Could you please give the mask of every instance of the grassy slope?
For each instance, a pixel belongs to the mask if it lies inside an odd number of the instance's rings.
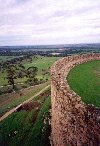
[[[44,118],[46,118],[46,119],[50,116],[49,114],[49,110],[51,103],[50,97],[45,97],[45,101],[42,106],[38,113],[37,118],[34,124],[33,120],[32,120],[36,113],[36,109],[34,108],[33,110],[29,111],[22,110],[22,111],[14,113],[6,119],[5,120],[1,122],[0,127],[0,134],[1,132],[0,139],[0,145],[3,146],[24,146],[50,146],[48,137],[50,133],[49,121],[47,120],[45,125],[44,123]],[[17,131],[17,134],[14,134],[14,131]],[[44,131],[43,129],[44,126]]]
[[[5,104],[0,108],[0,114],[1,114],[11,109],[15,106],[19,105],[21,103],[24,101],[32,97],[33,96],[41,90],[51,83],[50,82],[48,82],[38,85],[39,86],[33,87],[33,90],[25,95],[23,96],[23,95],[17,98],[16,98],[12,100],[10,102],[8,102]],[[2,98],[5,98],[5,96],[3,97]],[[0,100],[2,100],[1,98]],[[7,97],[6,98],[7,98]],[[9,108],[8,108],[9,107]]]
[[[30,66],[37,66],[39,71],[38,72],[38,77],[41,77],[39,78],[43,77],[42,73],[43,73],[42,69],[44,69],[48,71],[50,66],[51,66],[53,62],[54,62],[58,59],[60,58],[58,57],[40,57],[39,55],[38,59],[34,58],[33,57],[33,61],[32,63],[28,62],[27,61],[23,62],[24,66],[27,68]],[[45,82],[42,86],[41,84],[39,88],[38,87],[34,88],[32,92],[28,94],[24,95],[26,96],[21,96],[19,97],[18,95],[18,98],[14,98],[13,100],[8,100],[9,96],[8,95],[6,96],[7,102],[3,104],[5,105],[1,106],[0,110],[0,114],[1,114],[7,111],[15,106],[16,106],[25,100],[29,98],[38,92],[42,89],[47,85],[49,84],[47,83],[46,85]],[[3,101],[3,97],[5,100],[5,96],[1,96],[0,99],[1,103]],[[2,76],[0,80],[2,81],[2,82],[0,82],[2,85],[3,83],[3,77]],[[47,76],[48,76],[49,79],[50,77],[50,75],[48,75],[44,75],[45,78],[47,78]]]
[[[85,63],[77,66],[71,70],[67,78],[69,84],[71,88],[72,89],[79,95],[81,96],[83,101],[88,104],[94,104],[96,106],[100,107],[100,61],[90,61],[92,62]]]
[[[39,69],[38,70],[37,78],[43,78],[43,74],[42,76],[43,70],[42,72],[43,69],[47,71],[51,70],[49,69],[54,62],[60,58],[61,57],[44,57],[38,56],[38,59],[33,59],[32,63],[26,63],[28,62],[24,63],[25,68],[32,67],[30,66],[35,66]],[[50,78],[50,75],[45,75],[44,78]]]
[[[48,123],[48,120],[46,120],[46,124],[44,124],[44,118],[48,119],[49,115],[49,109],[51,104],[50,97],[47,97],[45,101],[41,107],[37,116],[35,123],[33,123],[33,119],[34,119],[36,113],[36,109],[32,108],[34,109],[31,111],[27,111],[23,110],[19,112],[14,113],[8,117],[8,118],[1,122],[0,127],[0,134],[1,132],[0,139],[0,145],[5,146],[3,145],[12,146],[24,146],[22,145],[29,146],[49,146],[49,141],[48,137],[50,133],[50,127]],[[38,74],[38,78],[42,78],[43,77],[42,73],[43,73],[42,69],[44,69],[48,71],[49,67],[53,64],[52,63],[56,61],[57,57],[43,57],[41,60],[40,56],[38,59],[33,60],[33,62],[31,63],[24,62],[25,67],[33,66],[33,65],[38,67],[39,69]],[[41,86],[39,89],[38,87],[30,93],[25,96],[21,96],[20,98],[14,100],[1,108],[1,112],[3,112],[8,109],[8,107],[12,108],[14,106],[29,98],[35,94],[36,93],[40,91],[40,88],[42,89],[42,88],[47,85],[41,85]],[[14,131],[16,131],[19,133],[15,134],[14,135]],[[36,97],[35,100],[37,100],[39,101]],[[49,74],[48,77],[49,78],[50,78]],[[42,103],[41,101],[40,103]]]

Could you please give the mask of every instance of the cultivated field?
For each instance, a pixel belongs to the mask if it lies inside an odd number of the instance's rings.
[[[100,107],[100,62],[98,59],[97,61],[93,61],[82,64],[79,65],[72,69],[69,74],[67,79],[69,84],[71,88],[72,89],[79,95],[81,96],[83,101],[88,104],[93,104],[98,107]]]

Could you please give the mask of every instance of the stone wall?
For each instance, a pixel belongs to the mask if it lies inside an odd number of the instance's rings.
[[[61,59],[54,63],[52,67],[51,68],[51,89],[52,115],[51,126],[52,130],[51,137],[53,146],[100,146],[100,109],[95,107],[92,105],[86,105],[81,101],[81,97],[78,96],[75,92],[71,90],[66,80],[66,78],[70,70],[77,65],[80,64],[93,60],[100,60],[100,54],[87,54],[83,55],[79,55],[81,56],[76,55],[71,57],[66,57]]]

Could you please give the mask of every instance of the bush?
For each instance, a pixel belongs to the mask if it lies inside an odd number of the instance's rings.
[[[11,93],[13,91],[12,86],[5,86],[1,88],[0,89],[0,95],[8,93]]]

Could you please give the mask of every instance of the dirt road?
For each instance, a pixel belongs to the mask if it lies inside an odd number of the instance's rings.
[[[14,112],[21,106],[24,104],[25,104],[31,101],[32,99],[33,101],[33,98],[39,95],[49,88],[50,88],[50,85],[47,86],[40,91],[36,94],[27,100],[23,102],[16,107],[7,112],[0,118],[0,122],[6,118]]]

